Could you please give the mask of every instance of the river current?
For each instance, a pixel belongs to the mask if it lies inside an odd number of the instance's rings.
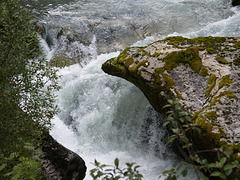
[[[162,171],[176,167],[180,160],[169,148],[166,144],[167,133],[165,129],[161,127],[162,117],[151,106],[141,91],[130,83],[122,79],[105,74],[101,69],[101,64],[107,60],[118,55],[121,50],[128,46],[143,46],[156,40],[169,36],[175,36],[180,35],[191,38],[199,36],[240,36],[240,7],[231,7],[231,0],[60,0],[28,0],[21,3],[32,11],[36,19],[45,24],[48,30],[48,38],[42,39],[42,43],[48,60],[56,54],[62,52],[69,57],[78,59],[76,64],[60,69],[59,74],[63,76],[59,81],[61,88],[57,95],[57,104],[61,111],[52,121],[54,126],[50,133],[63,145],[77,153],[85,160],[88,170],[85,180],[90,180],[89,170],[93,168],[94,159],[106,164],[112,164],[117,156],[120,160],[120,165],[124,166],[124,162],[135,162],[141,166],[140,171],[144,176],[143,180],[157,180]],[[194,179],[194,173],[190,173],[186,179]],[[67,32],[58,38],[60,31]]]

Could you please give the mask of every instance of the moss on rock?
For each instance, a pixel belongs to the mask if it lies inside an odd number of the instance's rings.
[[[229,62],[225,59],[223,57],[219,57],[219,56],[215,58],[219,63],[224,64],[229,64],[231,62]]]
[[[129,71],[133,72],[137,72],[138,70],[141,66],[146,66],[144,67],[148,66],[148,60],[144,60],[146,61],[142,61],[131,67],[129,67]]]
[[[223,77],[219,83],[219,89],[220,89],[225,86],[228,86],[229,88],[230,84],[234,83],[233,82],[230,78],[230,75],[225,75],[227,76],[223,76]]]
[[[233,63],[235,64],[233,65],[240,66],[240,57],[239,57],[235,59],[234,59]]]
[[[193,140],[195,149],[201,150],[219,147],[223,145],[230,147],[235,144],[235,151],[238,152],[240,148],[236,148],[239,141],[231,137],[232,129],[237,127],[238,121],[235,119],[240,117],[239,110],[239,72],[238,70],[240,62],[239,53],[239,38],[221,37],[200,37],[191,39],[178,36],[176,37],[168,37],[163,40],[157,41],[145,47],[133,48],[126,48],[117,58],[113,58],[102,65],[104,71],[110,74],[122,77],[133,83],[140,88],[153,106],[159,112],[165,115],[166,111],[162,107],[166,104],[168,99],[180,98],[182,103],[186,105],[186,109],[194,114],[193,118],[195,122],[199,124],[202,130],[201,135],[194,133],[188,136]],[[209,155],[206,156],[211,159]]]
[[[203,66],[200,72],[200,75],[205,77],[206,76],[208,75],[208,69],[207,68]]]
[[[205,113],[205,117],[209,120],[211,121],[215,120],[220,116],[218,115],[217,115],[215,111],[212,111]]]
[[[180,63],[187,64],[190,66],[193,71],[199,73],[200,70],[202,66],[202,62],[200,57],[199,55],[198,48],[196,47],[190,47],[185,50],[179,51],[175,51],[171,53],[167,54],[168,55],[164,58],[163,59],[165,62],[164,70],[165,69],[170,73],[173,68],[177,67]]]
[[[212,74],[214,75],[212,75],[208,78],[208,82],[207,82],[209,85],[210,86],[206,89],[205,94],[208,96],[210,96],[210,94],[214,87],[215,87],[217,78],[216,75]]]

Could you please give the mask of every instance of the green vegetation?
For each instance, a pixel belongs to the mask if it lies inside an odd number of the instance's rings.
[[[215,120],[220,116],[215,113],[217,112],[211,111],[209,113],[208,111],[205,115],[205,116],[207,119],[213,121],[211,120]]]
[[[233,65],[240,66],[240,57],[235,59],[234,59],[233,63],[235,64]]]
[[[126,166],[128,167],[121,169],[119,166],[119,160],[117,157],[114,161],[114,166],[102,164],[96,160],[95,160],[94,164],[95,168],[91,170],[90,169],[90,174],[93,179],[98,180],[96,179],[109,180],[117,180],[121,179],[136,180],[141,180],[143,176],[139,173],[138,168],[141,167],[135,164],[137,163],[126,163]]]
[[[218,44],[224,43],[226,40],[226,38],[224,37],[214,37],[210,36],[206,37],[199,37],[191,39],[185,38],[181,36],[177,36],[173,37],[168,37],[161,41],[168,41],[169,46],[170,45],[174,45],[175,47],[179,47],[180,45],[193,44],[197,45],[199,46],[199,50],[204,50],[205,48],[209,49],[207,51],[214,53],[214,51],[218,48]],[[235,42],[236,46],[238,45],[237,41],[236,43]]]
[[[144,60],[146,61],[142,61],[137,64],[134,66],[129,68],[129,71],[133,72],[137,72],[138,70],[141,66],[146,66],[144,67],[148,66],[148,60]]]
[[[171,88],[176,84],[174,80],[167,75],[169,74],[164,73],[164,69],[162,68],[156,68],[154,71],[154,78],[155,76],[154,87],[155,89],[166,90],[170,90],[170,88]],[[182,95],[175,89],[175,93],[176,93],[180,96]]]
[[[208,74],[208,69],[207,68],[203,66],[200,72],[200,75],[204,77],[206,77]]]
[[[67,66],[70,66],[71,64],[71,59],[68,57],[64,55],[55,55],[51,60],[50,64],[52,65],[50,66],[56,67],[63,68]]]
[[[240,41],[236,41],[235,40],[234,45],[233,47],[237,49],[240,49]]]
[[[227,76],[223,76],[223,77],[219,83],[219,89],[220,89],[225,86],[229,87],[231,83],[232,85],[233,81],[231,80],[229,75],[225,75]]]
[[[238,97],[231,91],[223,91],[225,92],[221,92],[218,96],[213,97],[213,99],[211,101],[210,106],[212,106],[216,104],[218,102],[220,102],[221,104],[220,98],[223,96],[227,96],[228,99],[234,99],[238,100]]]
[[[8,177],[12,179],[38,179],[39,173],[40,161],[37,157],[41,154],[37,149],[41,149],[42,142],[41,141],[43,131],[47,131],[51,126],[50,119],[57,113],[57,108],[54,104],[54,98],[53,91],[58,88],[57,81],[58,77],[55,70],[50,67],[42,56],[39,46],[39,42],[32,22],[33,20],[28,11],[21,8],[17,0],[8,0],[0,3],[0,47],[1,51],[0,56],[0,123],[1,130],[0,137],[0,179],[5,179]],[[30,153],[28,147],[26,150],[26,144],[32,148]],[[29,168],[30,165],[33,169]]]
[[[209,87],[206,89],[205,94],[209,96],[210,96],[211,91],[212,91],[216,84],[217,77],[215,75],[211,75],[208,79],[208,81]]]
[[[211,177],[215,177],[218,179],[222,179],[226,180],[230,179],[235,180],[239,179],[240,175],[240,164],[238,160],[234,159],[233,151],[227,147],[223,147],[211,149],[195,150],[193,143],[192,135],[196,133],[202,136],[203,134],[201,126],[200,127],[198,123],[194,123],[193,119],[190,114],[183,111],[183,107],[179,102],[179,100],[168,100],[169,104],[164,107],[169,109],[168,116],[165,120],[163,125],[168,127],[169,130],[172,131],[172,135],[169,138],[169,143],[173,143],[174,141],[178,141],[179,143],[186,152],[188,156],[187,162],[191,163],[183,166],[182,165],[177,169],[183,169],[180,174],[184,177],[186,176],[188,171],[189,165],[192,166],[195,171],[198,180],[204,179],[205,180],[211,179]],[[166,180],[176,180],[179,176],[175,169],[164,171],[162,175],[166,176]],[[217,117],[216,113],[212,111],[207,114],[208,118],[212,120]],[[215,158],[213,159],[205,158],[201,153],[208,153]],[[198,173],[203,172],[206,177],[202,178],[204,177]]]
[[[212,48],[206,48],[206,49],[209,54],[215,54],[216,52],[216,50]]]
[[[224,64],[229,64],[229,62],[225,59],[222,57],[216,57],[216,59],[219,63]]]
[[[120,61],[125,59],[128,55],[128,52],[127,51],[131,48],[130,47],[126,48],[123,52],[121,52],[117,58],[117,61],[120,62]]]
[[[164,68],[170,73],[172,69],[178,66],[179,64],[180,63],[189,64],[189,65],[193,71],[199,73],[200,69],[201,71],[202,63],[200,56],[199,58],[198,48],[196,47],[190,47],[185,50],[179,51],[180,52],[175,51],[171,53],[168,54],[163,60],[165,61],[165,65]]]

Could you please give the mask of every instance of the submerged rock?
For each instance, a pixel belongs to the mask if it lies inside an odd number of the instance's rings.
[[[78,155],[60,144],[55,140],[54,140],[52,136],[45,132],[45,136],[43,140],[44,144],[42,149],[43,153],[44,153],[42,158],[40,159],[43,159],[43,173],[44,179],[51,180],[59,179],[64,180],[83,180],[85,176],[86,170],[86,168],[84,160]]]
[[[166,114],[165,110],[161,108],[167,104],[167,100],[179,98],[188,111],[193,114],[193,120],[201,126],[202,130],[201,136],[197,135],[193,135],[194,145],[199,149],[209,149],[219,147],[222,145],[229,145],[236,153],[240,152],[240,101],[239,103],[240,94],[240,38],[235,37],[200,37],[193,39],[189,39],[181,37],[169,37],[165,39],[157,41],[145,47],[135,47],[127,48],[116,58],[112,58],[103,64],[102,69],[109,74],[121,77],[131,82],[141,89],[155,109],[162,114]]]

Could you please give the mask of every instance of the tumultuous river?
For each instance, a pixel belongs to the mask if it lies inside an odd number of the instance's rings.
[[[32,11],[36,19],[45,24],[47,31],[42,42],[48,61],[55,55],[62,53],[66,56],[76,60],[76,64],[63,68],[58,72],[63,76],[59,81],[61,88],[57,95],[57,103],[62,111],[51,121],[54,125],[51,134],[63,145],[79,154],[85,160],[88,170],[85,180],[90,180],[89,171],[93,166],[94,159],[106,164],[113,164],[114,159],[118,157],[122,166],[127,162],[135,162],[141,166],[140,170],[144,176],[144,180],[157,180],[162,171],[175,167],[180,159],[172,152],[166,144],[167,133],[165,129],[161,127],[162,117],[152,107],[139,89],[125,80],[107,75],[101,69],[101,64],[107,60],[118,55],[121,50],[128,46],[143,46],[163,37],[181,35],[186,37],[209,36],[240,36],[240,7],[231,7],[231,0],[60,0],[31,0],[21,3]],[[194,179],[194,173],[190,172],[189,176],[185,179]]]

